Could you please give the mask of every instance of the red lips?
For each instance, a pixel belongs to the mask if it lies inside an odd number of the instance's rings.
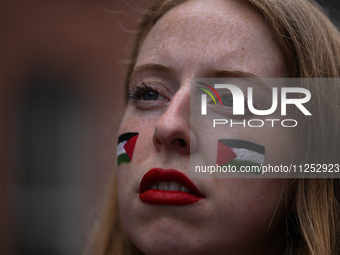
[[[148,171],[143,177],[140,184],[139,191],[140,192],[139,196],[140,200],[144,203],[150,204],[173,205],[186,205],[194,203],[205,197],[198,191],[196,186],[183,174],[177,170],[169,169],[154,168]],[[180,184],[190,190],[190,192],[178,191],[161,190],[157,189],[151,189],[151,186],[159,182],[176,182]]]

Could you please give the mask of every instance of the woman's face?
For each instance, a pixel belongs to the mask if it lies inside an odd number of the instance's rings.
[[[290,203],[284,192],[285,181],[281,179],[230,179],[226,178],[190,179],[189,167],[190,153],[198,148],[190,147],[190,140],[201,145],[199,149],[216,158],[217,142],[219,138],[247,140],[265,146],[266,153],[265,164],[274,164],[283,160],[290,160],[289,149],[292,145],[291,129],[282,129],[278,134],[277,129],[260,129],[253,133],[252,129],[225,129],[224,135],[211,133],[206,136],[197,136],[198,130],[208,124],[203,123],[195,128],[189,128],[190,78],[199,77],[210,77],[216,70],[235,71],[245,77],[252,75],[260,77],[287,77],[283,58],[275,41],[262,16],[250,7],[237,1],[215,0],[193,0],[176,7],[164,15],[154,26],[146,38],[140,50],[134,71],[131,78],[129,103],[120,130],[120,134],[132,132],[139,133],[131,140],[129,152],[133,151],[133,158],[118,166],[118,191],[120,212],[125,229],[135,245],[146,254],[273,254],[284,237],[284,219]],[[145,185],[158,189],[180,190],[172,197],[171,193],[154,191],[144,197],[139,194],[145,191],[145,187],[140,190],[140,183],[147,172],[150,180]],[[184,174],[196,187],[201,196],[197,200],[181,186],[194,190],[177,172]],[[170,170],[157,170],[149,171],[156,168],[178,170],[173,173],[161,175]]]

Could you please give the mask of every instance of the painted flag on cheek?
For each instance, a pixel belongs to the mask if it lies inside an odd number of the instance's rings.
[[[129,163],[132,159],[133,154],[136,142],[138,137],[138,133],[134,132],[128,132],[130,133],[125,133],[119,136],[118,140],[117,153],[117,162],[118,166],[124,163]]]
[[[217,154],[216,163],[220,166],[228,165],[235,166],[239,170],[241,166],[256,166],[260,167],[264,162],[265,148],[264,146],[254,143],[242,140],[232,139],[218,139]]]

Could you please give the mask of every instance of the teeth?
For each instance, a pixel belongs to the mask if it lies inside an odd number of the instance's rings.
[[[159,190],[165,190],[165,191],[169,190],[169,182],[159,182],[158,187]]]
[[[177,182],[165,182],[161,181],[154,184],[149,188],[151,189],[155,189],[167,191],[180,191],[184,192],[191,193],[189,189]]]
[[[188,192],[189,194],[190,190],[184,186],[182,186],[181,189],[182,192]]]
[[[180,191],[181,189],[181,184],[176,182],[170,182],[169,189],[171,191]]]

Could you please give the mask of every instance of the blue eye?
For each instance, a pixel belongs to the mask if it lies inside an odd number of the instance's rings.
[[[233,97],[230,95],[226,95],[225,97],[224,95],[221,99],[223,105],[229,107],[233,107]]]
[[[233,97],[229,91],[227,92],[222,92],[221,99],[223,107],[224,106],[229,107],[233,107]],[[248,109],[247,100],[245,99],[244,103],[245,109]]]
[[[160,96],[160,95],[155,87],[154,89],[150,84],[142,82],[141,83],[131,88],[129,92],[129,98],[134,99],[144,100],[148,101],[153,100],[158,100]]]
[[[157,100],[159,97],[159,93],[157,91],[151,90],[147,90],[149,91],[142,92],[141,98],[144,100]]]
[[[141,83],[134,86],[130,89],[129,94],[129,98],[132,99],[139,101],[168,101],[168,99],[159,92],[157,86],[151,85],[153,84],[146,83],[142,81]]]

